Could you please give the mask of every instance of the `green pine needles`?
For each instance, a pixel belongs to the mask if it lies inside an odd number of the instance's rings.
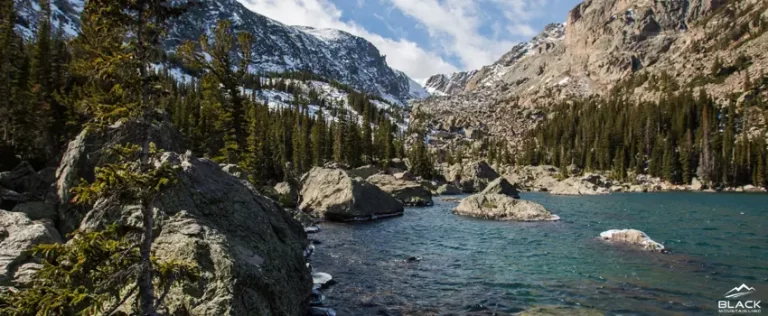
[[[41,258],[42,268],[37,272],[28,288],[14,292],[9,291],[0,296],[0,314],[14,316],[41,315],[110,315],[119,309],[129,312],[133,309],[129,306],[125,306],[125,302],[137,292],[136,277],[140,260],[138,244],[130,239],[114,225],[97,232],[74,232],[69,243],[63,244],[39,245],[30,250],[31,254]],[[189,282],[197,282],[199,275],[198,269],[194,264],[178,261],[160,261],[153,257],[152,264],[156,277],[154,284],[161,295],[155,306],[160,307],[163,300],[174,284],[180,281]]]

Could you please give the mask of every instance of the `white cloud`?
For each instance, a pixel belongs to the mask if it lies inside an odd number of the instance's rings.
[[[406,39],[396,39],[386,38],[368,31],[356,23],[342,21],[342,12],[328,0],[238,0],[247,7],[254,11],[286,24],[308,26],[318,28],[330,28],[342,30],[364,38],[372,43],[385,55],[390,66],[404,72],[416,80],[422,80],[434,74],[456,72],[457,67],[444,60],[438,53],[426,50],[415,43]]]
[[[539,33],[526,23],[532,18],[533,12],[542,6],[548,0],[389,0],[392,5],[407,15],[417,20],[426,27],[431,37],[441,45],[445,53],[458,57],[464,69],[476,69],[492,63],[511,48],[516,42],[508,39],[508,35],[529,37]],[[504,21],[490,20],[486,10],[496,10],[502,13]],[[483,34],[480,29],[484,25],[489,25],[493,34]],[[504,25],[506,30],[510,34],[502,34],[500,25]]]

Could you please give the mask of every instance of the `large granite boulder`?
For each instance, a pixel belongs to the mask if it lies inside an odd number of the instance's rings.
[[[633,229],[613,229],[600,233],[600,239],[613,243],[620,244],[646,251],[657,252],[664,252],[665,248],[663,245],[651,239],[648,235],[641,231]]]
[[[18,286],[27,283],[32,275],[41,267],[27,251],[36,245],[62,242],[61,237],[50,220],[33,221],[23,213],[0,210],[0,286]]]
[[[475,161],[465,165],[455,164],[447,168],[443,173],[447,181],[456,184],[464,193],[473,193],[480,192],[485,189],[490,182],[500,177],[500,175],[489,165],[484,161]]]
[[[390,194],[402,203],[409,206],[430,206],[434,204],[432,198],[431,191],[419,183],[411,181],[397,179],[395,176],[383,174],[379,174],[370,177],[366,180],[370,183],[375,185],[385,192]]]
[[[480,194],[500,194],[509,196],[519,200],[520,196],[517,186],[512,184],[507,180],[503,177],[500,177],[488,184],[488,185]]]
[[[175,128],[168,122],[162,120],[149,126],[145,123],[129,120],[116,123],[109,127],[103,132],[84,130],[73,140],[69,143],[56,172],[56,192],[59,205],[59,216],[58,227],[62,235],[66,235],[77,229],[81,219],[87,210],[69,203],[73,197],[71,191],[83,179],[90,182],[94,180],[94,169],[107,163],[114,161],[114,157],[109,149],[114,146],[127,143],[142,144],[143,131],[151,130],[151,140],[159,149],[171,152],[180,152],[183,147],[183,138]]]
[[[299,209],[305,212],[314,214],[318,217],[334,221],[355,221],[370,220],[387,217],[402,215],[404,210],[402,203],[376,186],[358,177],[354,177],[341,170],[315,167],[301,179],[300,190],[301,201]]]
[[[486,219],[510,221],[552,221],[559,220],[558,216],[552,214],[541,205],[530,201],[526,201],[515,199],[507,195],[497,194],[476,194],[462,200],[460,204],[453,211],[454,214],[474,217]]]
[[[454,185],[450,184],[444,184],[437,188],[436,193],[439,195],[443,195],[447,196],[454,195],[459,195],[463,193],[461,190]]]
[[[191,260],[200,267],[202,279],[198,284],[175,288],[170,293],[166,301],[171,314],[184,313],[190,315],[304,315],[309,306],[312,284],[312,278],[304,256],[304,251],[308,244],[303,227],[273,201],[263,196],[251,185],[227,173],[217,164],[209,160],[193,158],[190,152],[182,155],[166,152],[158,163],[165,162],[177,168],[178,181],[159,196],[153,203],[156,216],[156,236],[153,246],[154,256],[161,260]],[[112,222],[137,233],[142,229],[140,206],[123,204],[101,199],[83,220],[80,229],[85,231],[99,229]]]

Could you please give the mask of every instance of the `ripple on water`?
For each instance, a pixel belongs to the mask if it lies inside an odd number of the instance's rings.
[[[541,194],[524,193],[523,198],[536,201],[562,217],[563,221],[555,223],[512,223],[488,221],[456,216],[449,212],[457,204],[437,201],[435,207],[406,210],[405,216],[370,224],[354,225],[323,224],[321,233],[312,236],[320,241],[313,262],[314,267],[333,275],[340,281],[325,294],[330,304],[342,315],[510,315],[534,306],[551,305],[583,306],[596,308],[612,314],[633,315],[664,315],[672,313],[691,315],[708,315],[714,312],[713,303],[731,288],[744,282],[753,287],[768,288],[768,253],[767,195],[739,196],[680,193],[563,198]],[[670,255],[652,254],[629,250],[602,242],[597,237],[604,230],[636,227],[673,249]],[[402,261],[412,256],[424,257],[421,262],[407,263]],[[735,216],[739,211],[750,215]]]

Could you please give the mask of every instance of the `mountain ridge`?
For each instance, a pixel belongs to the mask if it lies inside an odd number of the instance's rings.
[[[316,74],[342,83],[364,92],[376,95],[404,106],[409,100],[423,98],[428,95],[422,87],[401,71],[393,69],[387,64],[386,59],[373,44],[362,38],[340,30],[320,29],[303,26],[289,26],[252,11],[246,7],[238,0],[211,0],[192,7],[184,16],[173,21],[169,27],[168,39],[164,42],[166,51],[173,52],[177,46],[187,40],[196,41],[202,34],[210,31],[217,21],[225,19],[232,21],[233,28],[238,31],[248,31],[254,35],[253,49],[254,57],[252,67],[254,72],[276,72],[309,71]],[[84,0],[52,0],[52,17],[54,26],[61,24],[65,34],[74,37],[79,29],[79,15],[84,5]],[[35,0],[16,0],[20,17],[17,27],[25,36],[32,37],[40,9]]]

